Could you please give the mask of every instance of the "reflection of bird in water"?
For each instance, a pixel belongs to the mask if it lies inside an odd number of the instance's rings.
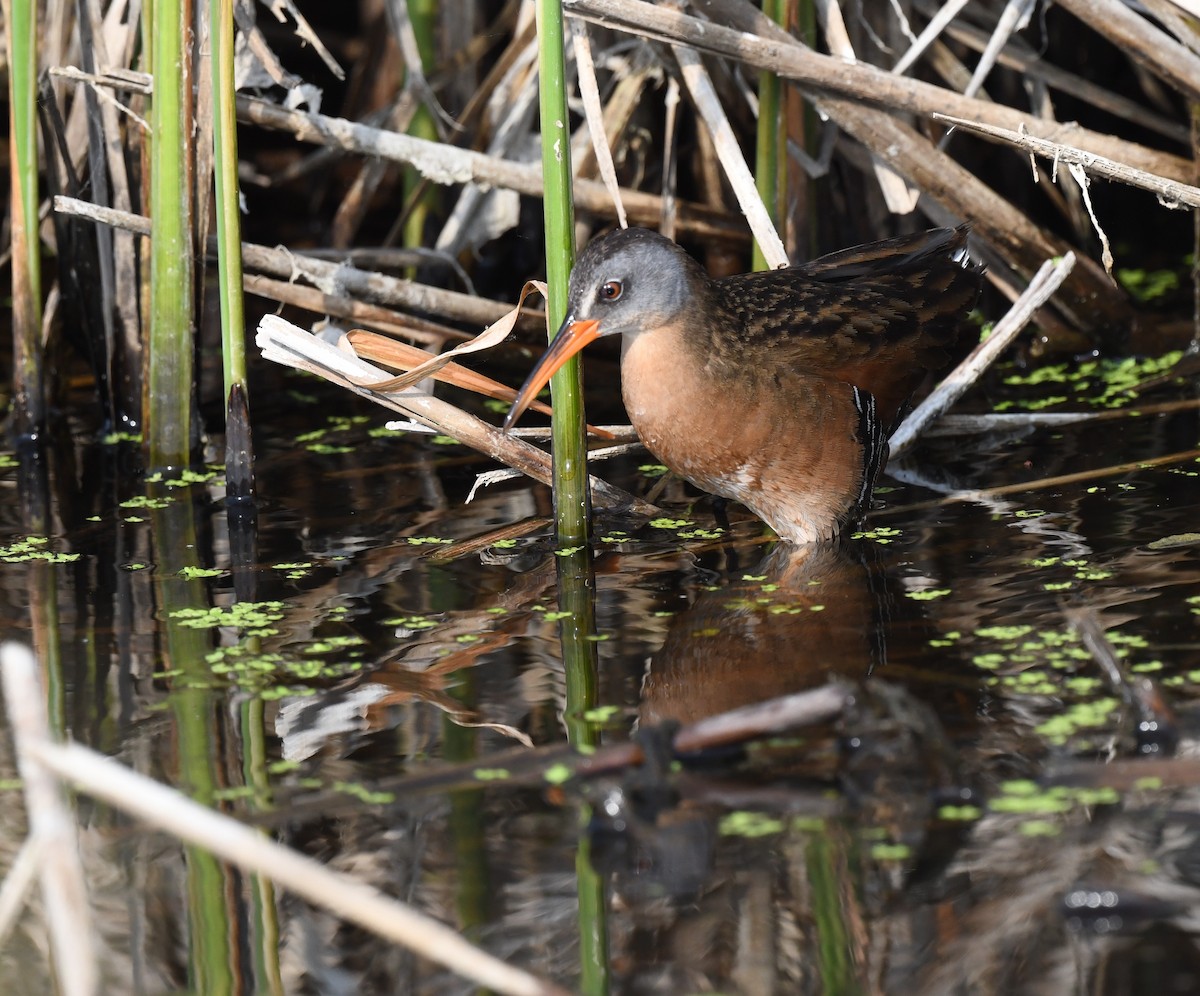
[[[788,542],[802,543],[831,538],[867,507],[877,472],[886,460],[888,436],[908,398],[927,372],[942,367],[980,290],[982,269],[966,255],[967,228],[933,230],[844,250],[798,266],[713,280],[688,253],[666,238],[644,229],[621,230],[594,241],[583,251],[571,275],[567,317],[553,343],[526,382],[504,425],[511,426],[562,363],[599,336],[622,334],[622,393],[629,418],[647,448],[672,470],[703,489],[747,505]]]
[[[642,689],[641,723],[657,723],[668,719],[688,724],[703,717],[821,685],[832,677],[863,679],[884,662],[883,625],[892,610],[879,571],[863,561],[863,544],[780,545],[757,566],[726,587],[702,593],[692,606],[674,619],[661,649],[654,656]]]

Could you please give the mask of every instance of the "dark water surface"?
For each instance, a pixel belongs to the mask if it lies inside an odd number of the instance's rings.
[[[669,518],[651,525],[601,518],[593,554],[554,552],[549,526],[476,548],[466,542],[550,512],[547,490],[519,482],[495,485],[464,505],[474,474],[491,466],[453,443],[378,432],[387,417],[292,378],[297,395],[285,430],[259,425],[257,539],[229,523],[220,479],[174,486],[141,482],[129,444],[59,446],[23,484],[15,461],[0,471],[0,606],[8,635],[33,641],[45,668],[54,722],[64,734],[276,834],[280,840],[432,913],[497,955],[577,990],[635,993],[1136,993],[1200,991],[1200,776],[1193,760],[1200,677],[1200,428],[1194,411],[1042,429],[1019,436],[932,440],[884,480],[863,537],[790,558],[760,542],[762,529],[734,506],[724,533],[710,501],[674,482],[660,501]],[[473,988],[453,975],[81,796],[77,804],[107,993],[455,993]],[[832,676],[847,682],[854,696],[838,720],[671,763],[663,721],[683,722],[825,684]],[[637,729],[650,762],[638,769],[559,783],[511,768],[517,731],[537,745],[622,743]],[[5,993],[51,992],[40,920],[30,913],[0,952]],[[26,829],[8,736],[0,738],[0,866],[9,867]],[[598,469],[613,482],[645,491],[647,456]],[[1106,671],[1070,620],[1102,630],[1117,655]],[[15,543],[33,534],[73,560],[20,559]],[[448,764],[467,765],[474,777],[438,784]],[[565,668],[561,632],[576,658]]]

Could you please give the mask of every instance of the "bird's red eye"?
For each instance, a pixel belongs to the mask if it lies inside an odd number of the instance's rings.
[[[601,285],[599,289],[599,295],[603,300],[610,301],[615,301],[621,296],[623,289],[622,283],[618,281],[608,281]]]

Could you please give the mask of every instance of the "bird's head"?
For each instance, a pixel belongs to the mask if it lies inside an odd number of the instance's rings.
[[[616,231],[590,243],[581,253],[570,275],[567,316],[545,353],[527,379],[505,421],[505,429],[512,426],[554,373],[585,346],[603,336],[622,335],[628,338],[651,332],[678,317],[696,297],[697,289],[708,280],[698,263],[671,240],[645,229],[635,228]]]

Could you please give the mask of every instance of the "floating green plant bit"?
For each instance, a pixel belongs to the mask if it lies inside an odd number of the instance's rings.
[[[572,617],[572,612],[565,610],[544,610],[544,620],[547,622],[556,622]]]
[[[481,641],[483,637],[476,634],[460,634],[454,637],[455,642],[462,644],[468,644]]]
[[[491,544],[494,549],[511,549],[516,547],[519,541],[514,538],[503,538],[495,541]]]
[[[280,563],[272,565],[272,570],[287,572],[301,570],[306,570],[311,568],[315,565],[310,562],[296,562],[292,563]]]
[[[573,777],[573,770],[567,765],[561,762],[553,765],[543,773],[543,779],[549,784],[557,786],[563,785]]]
[[[246,635],[269,636],[274,635],[273,625],[284,617],[285,603],[278,601],[236,602],[227,608],[213,607],[207,609],[183,608],[172,611],[169,616],[188,628],[215,628],[227,626],[236,627],[244,631]]]
[[[1042,517],[1048,513],[1044,510],[1040,509],[1019,509],[1014,512],[1014,517],[1021,519],[1030,519]]]
[[[13,453],[7,452],[0,452],[0,470],[12,469],[19,466],[19,462]]]
[[[881,526],[873,529],[856,532],[851,535],[851,539],[867,539],[872,540],[884,546],[903,534],[901,530],[895,527]]]
[[[1116,268],[1115,276],[1125,290],[1140,303],[1147,304],[1160,299],[1179,288],[1181,279],[1176,271],[1163,269],[1149,270],[1142,268]]]
[[[1061,745],[1082,731],[1100,728],[1108,724],[1114,711],[1118,708],[1119,702],[1112,697],[1070,704],[1035,728],[1037,733],[1052,743]]]
[[[406,542],[410,545],[416,546],[431,545],[449,545],[454,541],[450,538],[431,536],[413,536],[406,538]]]
[[[101,440],[102,445],[115,445],[121,443],[127,443],[140,444],[144,441],[142,435],[138,433],[123,431],[116,431],[104,435]]]
[[[313,443],[306,446],[308,451],[318,455],[331,455],[348,454],[354,452],[354,447],[349,445],[338,445],[322,443]]]
[[[359,783],[344,781],[335,781],[330,787],[335,791],[348,795],[368,805],[387,805],[396,801],[395,793],[371,790]]]
[[[432,437],[431,442],[436,445],[446,446],[455,445],[459,445],[460,441],[450,436],[442,434],[437,434]]]
[[[133,561],[120,565],[120,569],[130,572],[144,570],[148,568],[149,564],[142,562]]]
[[[395,627],[411,631],[431,629],[439,625],[439,621],[422,615],[410,615],[394,617],[383,620],[382,625]]]
[[[870,850],[871,857],[877,861],[883,862],[908,860],[912,855],[912,849],[906,844],[881,842],[873,844]]]
[[[366,641],[364,637],[354,634],[329,637],[324,639],[314,641],[305,646],[303,652],[309,655],[328,654],[364,645]]]
[[[610,723],[617,719],[621,716],[622,711],[620,707],[615,705],[605,705],[586,710],[582,715],[582,718],[589,723],[602,724]]]
[[[1043,820],[1028,820],[1020,822],[1019,831],[1022,835],[1029,837],[1054,837],[1061,834],[1062,828],[1054,822]]]
[[[968,804],[961,805],[944,805],[937,810],[937,818],[947,822],[975,822],[982,818],[983,812],[980,807]]]
[[[720,528],[697,528],[695,529],[679,531],[677,535],[682,539],[688,539],[715,540],[720,538],[724,534],[724,530]]]
[[[176,572],[186,580],[193,580],[206,579],[220,576],[225,572],[219,568],[204,568],[192,566],[186,566]]]
[[[668,473],[668,469],[665,465],[659,464],[643,464],[637,468],[640,473],[647,477],[653,478],[662,476]]]
[[[0,545],[0,561],[7,563],[25,563],[33,561],[39,561],[54,564],[71,563],[80,559],[81,554],[55,552],[49,548],[50,541],[48,537],[33,535],[15,541],[6,545]]]
[[[613,544],[627,542],[631,539],[628,532],[621,530],[615,530],[600,537],[601,542]]]
[[[176,476],[168,478],[164,476],[162,472],[154,472],[145,478],[146,483],[162,484],[167,487],[178,488],[199,484],[208,484],[218,479],[223,473],[223,468],[217,467],[202,471],[185,468],[178,471]]]
[[[649,526],[653,528],[667,530],[677,530],[691,525],[690,519],[682,518],[660,517],[650,520]]]
[[[485,782],[506,780],[511,778],[511,773],[507,769],[499,768],[475,768],[472,774],[477,781]]]
[[[736,836],[748,838],[757,838],[783,832],[785,825],[781,819],[758,812],[750,811],[734,811],[723,816],[719,822],[718,831],[721,836]]]
[[[1073,581],[1064,581],[1062,582],[1050,582],[1042,584],[1043,590],[1050,592],[1054,592],[1070,590],[1074,585]]]
[[[906,596],[911,599],[919,601],[930,601],[945,597],[951,594],[951,589],[926,589],[906,592]]]
[[[566,557],[571,556],[581,551],[586,548],[582,545],[557,548],[553,551],[554,555],[560,557]]]

